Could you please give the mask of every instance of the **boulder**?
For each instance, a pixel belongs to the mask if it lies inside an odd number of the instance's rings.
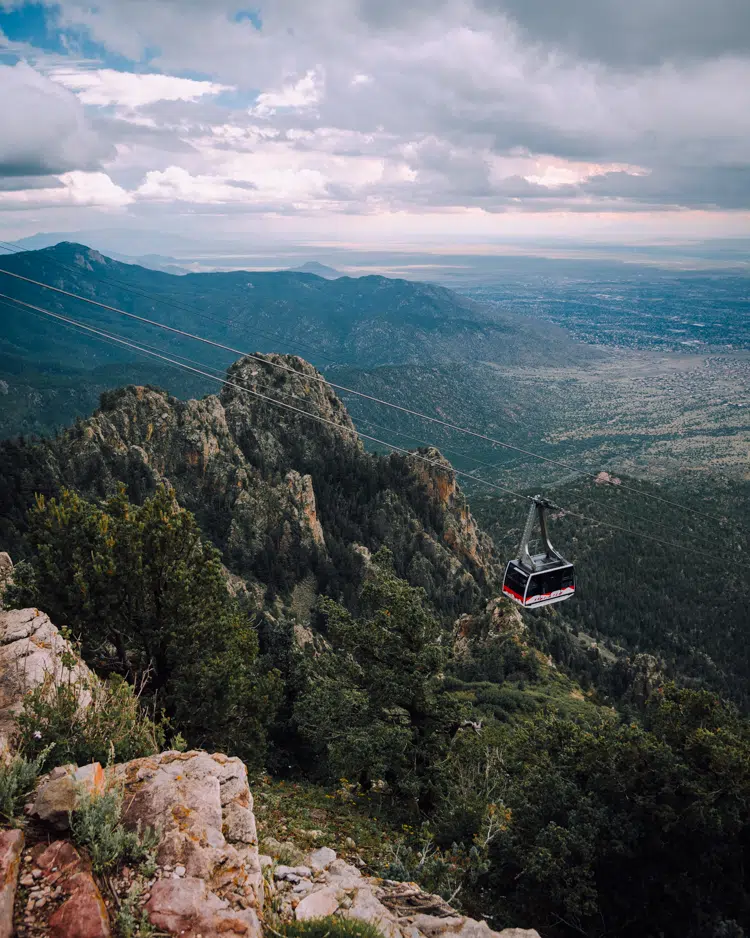
[[[74,653],[72,647],[61,635],[45,614],[36,609],[29,609],[4,611],[0,609],[0,754],[8,749],[9,741],[15,731],[17,714],[22,710],[24,694],[48,680],[57,683],[80,681],[87,684],[95,679],[87,666],[76,657],[74,666],[70,669],[63,664],[63,656]],[[86,707],[91,697],[85,690],[80,697],[81,705]]]
[[[151,922],[158,930],[185,938],[262,938],[262,931],[255,911],[251,909],[237,910],[231,908],[229,902],[220,898],[208,889],[205,880],[194,877],[176,879],[163,879],[154,884],[146,908]]]
[[[295,910],[295,916],[298,921],[314,919],[329,916],[335,913],[339,906],[336,890],[330,887],[323,887],[312,892],[301,899]]]
[[[311,868],[313,872],[321,872],[331,865],[337,858],[335,851],[327,847],[322,847],[310,854],[307,860],[307,865]]]
[[[106,787],[105,773],[98,762],[77,769],[71,765],[56,768],[38,784],[34,800],[29,811],[30,815],[49,824],[56,829],[62,831],[69,827],[69,815],[76,809],[81,785],[90,792],[103,793]]]
[[[204,881],[209,901],[227,900],[233,909],[262,908],[263,881],[259,858],[252,798],[247,782],[247,771],[240,759],[198,751],[181,752],[170,751],[115,766],[115,775],[125,786],[123,819],[126,825],[159,828],[161,836],[156,859],[161,866],[185,868],[185,883],[192,879]],[[194,893],[177,890],[175,895],[183,898]]]
[[[70,842],[60,840],[49,845],[39,844],[32,852],[36,867],[42,873],[41,878],[51,886],[59,887],[66,897],[50,916],[44,933],[54,938],[110,938],[111,932],[108,914],[100,891],[87,864]]]
[[[0,938],[11,938],[14,933],[13,922],[14,903],[18,880],[21,854],[24,842],[24,833],[20,830],[8,830],[0,832]]]
[[[352,905],[346,910],[341,913],[344,917],[368,922],[375,926],[387,938],[400,938],[401,934],[398,921],[394,915],[378,900],[372,886],[358,888],[353,897]]]

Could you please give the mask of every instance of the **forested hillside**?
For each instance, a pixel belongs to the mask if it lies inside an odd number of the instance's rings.
[[[4,603],[46,610],[78,640],[86,662],[110,683],[121,759],[155,739],[237,753],[258,773],[270,772],[314,803],[319,785],[329,792],[328,819],[341,801],[364,828],[380,830],[379,845],[368,854],[372,874],[420,883],[497,927],[533,925],[546,938],[646,935],[663,938],[740,938],[750,923],[750,899],[744,877],[750,835],[750,724],[709,688],[724,688],[741,702],[744,570],[718,581],[665,548],[617,539],[586,521],[554,518],[554,540],[579,566],[580,595],[564,607],[527,615],[498,596],[506,543],[515,547],[526,510],[520,502],[474,501],[495,541],[476,523],[449,463],[434,449],[387,456],[366,452],[342,403],[300,358],[268,356],[237,361],[221,394],[184,402],[153,386],[130,386],[103,394],[98,411],[50,440],[9,440],[0,445],[0,546],[20,560]],[[93,743],[68,711],[38,696],[25,719],[27,752],[37,758],[50,738],[90,759]],[[559,492],[559,501],[594,518],[609,517],[619,490],[579,484]],[[728,516],[740,490],[700,487],[692,497],[697,509]],[[696,549],[711,525],[696,520],[681,528],[661,507],[657,517]],[[296,413],[252,395],[261,386],[279,402],[294,402]],[[742,535],[722,534],[734,555],[748,549]],[[696,591],[676,600],[669,590],[694,579]],[[638,652],[662,655],[670,677]],[[706,599],[717,596],[716,606],[703,621]],[[590,649],[593,638],[612,648]]]
[[[573,670],[616,697],[622,693],[621,668],[613,661],[641,653],[658,656],[663,673],[694,686],[705,686],[736,701],[746,711],[750,705],[747,629],[750,618],[750,482],[722,480],[707,474],[695,479],[680,478],[659,486],[640,480],[624,480],[653,498],[591,480],[559,485],[545,492],[556,504],[589,520],[560,513],[552,522],[552,542],[577,564],[578,582],[576,599],[538,617],[569,647],[561,656]],[[476,494],[470,502],[481,523],[492,534],[501,553],[512,554],[520,538],[524,511],[507,500]],[[624,530],[614,530],[596,523],[607,522]],[[601,649],[580,654],[594,643]],[[685,510],[666,503],[663,499],[686,506]],[[569,632],[579,636],[571,645]],[[630,536],[627,530],[646,537]]]
[[[307,272],[242,272],[175,275],[114,261],[82,245],[62,242],[54,247],[0,256],[0,271],[6,270],[189,332],[193,332],[242,351],[290,351],[303,354],[319,367],[331,362],[356,363],[359,368],[384,364],[487,360],[510,363],[523,351],[529,363],[583,362],[597,356],[595,351],[570,339],[564,331],[511,313],[490,314],[484,306],[442,287],[377,276],[328,280]],[[0,305],[0,359],[5,377],[5,407],[0,417],[0,435],[51,431],[92,409],[91,387],[115,387],[122,382],[122,365],[134,366],[133,379],[143,372],[143,357],[130,350],[79,332],[3,301]],[[0,293],[114,331],[132,340],[155,344],[168,354],[181,354],[224,370],[238,355],[198,344],[0,273]],[[174,394],[186,397],[212,388],[156,362],[158,379]]]

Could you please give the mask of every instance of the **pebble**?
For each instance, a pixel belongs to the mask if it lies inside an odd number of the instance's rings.
[[[25,887],[29,887],[29,886],[33,885],[34,881],[33,877],[30,874],[26,874],[20,878],[20,884]]]
[[[186,873],[186,869],[183,865],[179,865],[174,868],[173,877],[178,878],[184,877]]]
[[[36,868],[32,870],[32,877],[37,880],[42,878],[43,874],[42,870]]]

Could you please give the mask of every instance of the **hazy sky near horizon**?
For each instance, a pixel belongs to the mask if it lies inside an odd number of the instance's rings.
[[[53,4],[0,0],[0,230],[7,239],[46,230],[128,227],[211,237],[251,233],[373,240],[424,236],[573,237],[632,240],[750,236],[750,3],[746,0],[397,0],[264,0],[250,5],[224,0],[64,0]]]

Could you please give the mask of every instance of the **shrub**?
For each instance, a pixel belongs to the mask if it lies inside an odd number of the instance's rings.
[[[41,773],[51,747],[46,747],[35,758],[29,759],[22,755],[17,754],[9,761],[5,763],[0,762],[0,814],[6,821],[11,822],[16,818],[27,799],[33,791],[38,777]]]
[[[148,912],[141,906],[145,887],[140,883],[135,883],[123,900],[115,918],[115,929],[120,938],[151,938],[155,932],[154,926],[150,922]]]
[[[273,719],[280,692],[279,676],[262,668],[258,658],[258,638],[254,623],[229,593],[219,552],[204,540],[194,516],[177,504],[173,490],[163,486],[140,506],[130,503],[123,487],[100,507],[65,489],[57,500],[40,498],[29,514],[29,540],[36,552],[13,598],[14,603],[42,607],[55,622],[73,627],[81,636],[84,660],[100,671],[134,677],[145,684],[145,692],[157,696],[177,728],[184,732],[192,744],[236,752],[251,761],[263,760],[268,723]]]
[[[104,764],[111,760],[122,762],[157,752],[163,747],[165,736],[163,721],[153,721],[142,706],[133,688],[120,675],[114,675],[104,682],[95,678],[57,683],[50,677],[27,694],[18,722],[16,745],[26,756],[35,757],[45,750],[44,768],[69,763],[81,765],[97,762]]]
[[[121,789],[113,787],[102,794],[92,794],[85,790],[81,791],[77,809],[69,818],[74,842],[86,850],[95,873],[108,874],[126,862],[138,865],[147,861],[159,842],[158,831],[148,828],[143,832],[139,827],[134,831],[125,828],[121,820],[123,793]]]
[[[297,921],[280,925],[275,931],[285,938],[383,938],[382,934],[373,924],[360,920],[332,916],[302,921]]]

